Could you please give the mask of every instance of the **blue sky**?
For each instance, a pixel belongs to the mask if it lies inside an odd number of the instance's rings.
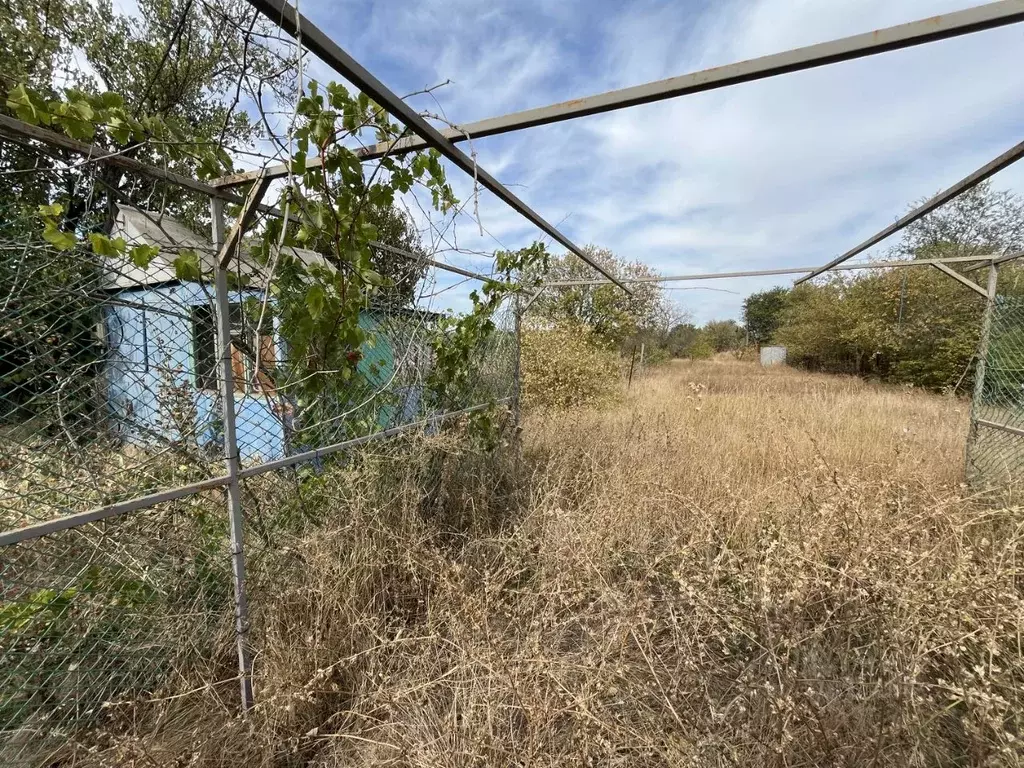
[[[770,268],[823,263],[901,215],[911,203],[955,181],[1024,138],[1024,24],[770,80],[473,142],[478,162],[575,241],[606,246],[625,258],[645,261],[664,274]],[[450,79],[446,87],[411,100],[416,107],[465,122],[697,70],[968,7],[972,0],[644,0],[619,4],[605,0],[390,0],[300,0],[300,10],[396,92],[404,95]],[[479,200],[484,237],[467,215],[456,222],[459,247],[468,251],[525,245],[540,233],[487,193]],[[786,277],[685,284],[718,288],[670,293],[698,322],[739,316],[743,298],[752,291],[788,282]],[[464,308],[469,287],[459,286],[438,296],[434,306]],[[1024,166],[999,173],[994,184],[1024,192]],[[487,270],[487,257],[453,252],[443,256],[456,264]],[[471,183],[458,170],[448,171],[460,196],[468,197]],[[319,63],[312,63],[309,72],[320,79],[337,79]],[[438,287],[452,285],[452,275],[442,275]]]

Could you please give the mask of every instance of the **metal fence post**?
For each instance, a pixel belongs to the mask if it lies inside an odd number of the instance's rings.
[[[513,399],[512,403],[514,428],[519,431],[521,420],[522,373],[521,366],[522,338],[522,315],[523,311],[520,293],[516,293],[514,299],[514,318],[515,350],[513,380]]]
[[[998,265],[990,264],[987,287],[987,299],[982,323],[974,385],[973,402],[980,404],[984,389],[984,381],[986,371],[993,312],[997,289],[998,273]]]
[[[966,446],[965,466],[968,480],[972,485],[983,482],[984,478],[971,469],[976,465],[978,447],[976,445],[979,435],[980,418],[978,414],[983,414],[983,402],[994,307],[997,292],[998,272],[998,265],[992,262],[989,267],[985,306],[979,343],[973,391],[971,403],[969,429]]]
[[[252,661],[248,643],[248,611],[246,591],[243,517],[238,473],[240,469],[235,424],[234,384],[231,353],[230,310],[226,268],[218,263],[215,268],[215,304],[220,370],[219,381],[223,429],[225,465],[229,481],[225,488],[230,527],[230,545],[234,586],[236,637],[241,693],[242,709],[247,710],[253,705],[252,674]],[[220,249],[225,239],[223,202],[214,198],[211,202],[212,238],[216,248]]]

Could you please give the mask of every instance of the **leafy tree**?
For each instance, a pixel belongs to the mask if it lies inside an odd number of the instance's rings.
[[[746,335],[745,329],[732,319],[721,321],[711,321],[706,324],[701,332],[704,339],[715,352],[733,351],[744,346]]]
[[[832,371],[845,371],[844,363],[853,355],[850,348],[844,341],[844,333],[849,324],[843,301],[845,285],[840,277],[833,277],[821,283],[815,284],[803,283],[792,290],[782,315],[782,321],[774,336],[774,342],[787,347],[787,359],[794,364],[801,364],[809,368]]]
[[[709,341],[706,335],[702,332],[697,337],[693,344],[689,348],[686,355],[693,360],[703,360],[710,359],[715,354],[715,350]]]
[[[612,348],[627,349],[640,343],[639,334],[654,334],[659,337],[668,331],[671,322],[672,308],[661,286],[655,283],[632,283],[632,297],[613,284],[594,286],[570,286],[546,290],[533,306],[535,314],[557,323],[575,324],[591,329],[596,338]],[[626,262],[607,249],[588,244],[584,249],[588,256],[613,274],[625,278],[639,278],[655,276],[657,272],[641,262]],[[573,254],[567,253],[552,259],[545,280],[560,281],[595,279],[595,270]]]
[[[1024,249],[1024,199],[1009,190],[995,190],[989,180],[973,188],[906,229],[899,244],[889,252],[892,257],[924,258],[966,256],[1007,251],[1015,252]],[[923,199],[909,207],[916,207]]]
[[[15,0],[0,10],[0,36],[13,44],[0,55],[0,70],[6,77],[4,92],[23,85],[38,96],[42,106],[56,101],[76,106],[104,93],[116,93],[124,110],[124,121],[100,128],[91,115],[78,111],[68,116],[63,128],[74,137],[189,176],[207,177],[221,172],[231,164],[227,152],[185,151],[191,148],[242,150],[250,148],[260,131],[259,121],[238,107],[242,97],[259,98],[251,82],[272,92],[291,82],[293,65],[253,39],[271,29],[256,11],[240,0],[194,3],[187,0],[140,0],[137,17],[115,12],[109,0]],[[206,227],[209,220],[204,201],[194,200],[174,186],[126,176],[112,166],[79,168],[77,158],[59,151],[42,156],[5,143],[0,167],[30,165],[36,172],[19,176],[17,184],[7,189],[8,199],[43,204],[62,196],[68,201],[66,220],[68,227],[120,200],[151,209],[156,203],[165,211]],[[145,141],[124,145],[128,120],[140,121]],[[23,94],[15,99],[23,107],[32,100]]]
[[[666,337],[666,347],[669,354],[673,357],[684,357],[689,356],[691,347],[697,342],[700,336],[700,331],[696,326],[691,323],[680,323],[673,326]]]
[[[374,269],[391,282],[381,290],[381,301],[390,305],[412,307],[416,298],[416,287],[426,272],[426,265],[382,249],[374,249],[371,254],[371,263]],[[428,257],[420,235],[408,213],[396,204],[387,206],[379,205],[369,206],[366,211],[367,220],[376,229],[378,241],[423,258]]]
[[[743,320],[752,342],[759,345],[771,343],[773,335],[782,322],[782,314],[786,306],[789,289],[782,287],[777,287],[763,291],[757,292],[748,296],[743,305]]]
[[[814,284],[804,284],[791,291],[773,340],[788,347],[790,361],[823,370],[855,373],[936,389],[952,387],[969,388],[985,301],[937,270],[902,268],[873,270],[849,278],[832,275]],[[891,257],[936,258],[990,253],[1021,248],[1024,243],[1024,201],[1012,193],[994,190],[986,183],[908,228],[901,242],[890,251]],[[1019,266],[1008,264],[1000,268],[999,295],[1020,296],[1024,291],[1024,273]],[[983,281],[984,270],[968,276]]]

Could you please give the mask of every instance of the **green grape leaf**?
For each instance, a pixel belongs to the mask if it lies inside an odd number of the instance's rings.
[[[115,257],[124,253],[126,246],[125,240],[121,237],[112,239],[101,233],[89,233],[89,239],[94,253],[100,256],[107,257]]]
[[[40,215],[44,217],[59,217],[64,211],[63,205],[59,203],[54,203],[47,205],[39,205],[37,210]]]
[[[326,301],[326,296],[323,287],[318,284],[311,285],[306,293],[306,303],[309,313],[312,318],[317,319],[322,315]]]
[[[144,269],[148,268],[153,259],[160,251],[160,247],[147,244],[140,244],[131,248],[129,254],[133,263]]]
[[[178,279],[186,281],[199,281],[202,276],[202,271],[198,255],[195,251],[189,250],[181,250],[173,262]]]

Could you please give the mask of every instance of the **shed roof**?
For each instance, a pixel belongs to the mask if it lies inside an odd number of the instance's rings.
[[[211,240],[196,233],[174,217],[125,205],[119,205],[111,233],[112,237],[122,237],[130,247],[142,244],[159,246],[160,251],[144,269],[134,263],[128,255],[107,258],[103,281],[111,289],[124,289],[155,286],[179,281],[173,263],[180,250],[192,250],[198,255],[203,274],[212,274],[216,266],[217,250]],[[261,273],[263,268],[250,257],[244,242],[231,266],[231,270],[242,276],[251,276]],[[307,264],[328,264],[323,256],[307,249],[289,248],[287,250]]]

